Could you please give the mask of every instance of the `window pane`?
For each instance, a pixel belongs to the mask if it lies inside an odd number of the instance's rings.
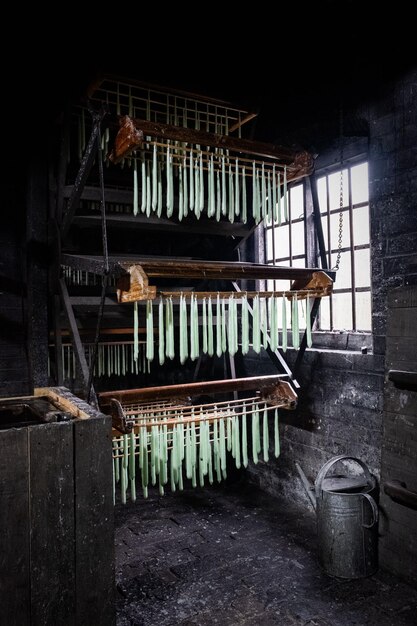
[[[336,273],[336,278],[334,288],[337,289],[344,289],[352,287],[351,274],[351,252],[347,251],[342,253],[341,252],[339,269]],[[332,267],[335,267],[337,254],[333,253],[332,256]]]
[[[266,232],[266,256],[267,262],[273,260],[273,247],[272,243],[273,239],[273,230],[271,229],[267,229]]]
[[[292,267],[304,268],[306,267],[305,258],[306,257],[302,257],[302,258],[293,259]]]
[[[368,202],[369,198],[368,175],[368,166],[367,162],[362,164],[358,165],[351,168],[352,201],[353,204]]]
[[[306,300],[300,300],[298,304],[299,322],[299,329],[303,331],[306,327]]]
[[[289,225],[281,226],[275,229],[275,258],[285,258],[289,257]]]
[[[367,331],[371,330],[371,296],[370,292],[356,292],[356,322],[357,330],[363,331]]]
[[[355,260],[355,271],[356,287],[366,287],[370,286],[370,249],[364,249],[362,250],[357,250],[354,252]]]
[[[322,177],[317,179],[317,186],[318,196],[319,202],[320,212],[323,213],[327,212],[327,208],[326,185],[326,177],[324,176]]]
[[[293,220],[295,219],[304,218],[304,187],[302,183],[290,188],[291,212],[291,216]]]
[[[291,305],[290,301],[286,298],[285,297],[286,315],[287,329],[290,330],[291,328]],[[282,306],[278,306],[278,327],[282,329]]]
[[[339,213],[330,215],[331,235],[331,245],[332,249],[338,249],[339,227]],[[349,247],[351,246],[350,242],[349,221],[349,215],[348,211],[343,211],[342,234],[342,248]]]
[[[354,245],[369,244],[370,238],[369,210],[369,206],[353,209],[353,218],[354,240]]]
[[[304,222],[297,222],[294,224],[292,224],[292,255],[294,256],[305,253],[304,228]]]
[[[332,298],[333,308],[333,328],[336,330],[352,330],[352,298],[350,293],[344,294],[333,294]]]
[[[337,209],[340,205],[340,183],[341,175],[340,177],[340,171],[332,174],[328,176],[329,186],[329,194],[330,210]],[[348,176],[348,172],[347,169],[343,169],[343,206],[347,206],[349,203]]]
[[[330,298],[326,297],[321,299],[319,311],[319,326],[321,330],[330,330]]]

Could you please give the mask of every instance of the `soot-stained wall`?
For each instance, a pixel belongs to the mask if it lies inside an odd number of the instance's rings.
[[[14,161],[10,158],[5,166],[4,176],[2,184],[2,225],[0,231],[0,383],[0,397],[16,395],[29,393],[30,389],[27,353],[27,317],[26,296],[27,290],[26,277],[25,232],[25,214],[26,192],[25,179]]]
[[[417,282],[417,128],[415,123],[417,115],[417,72],[411,72],[388,87],[381,98],[364,106],[360,113],[361,117],[365,116],[369,125],[369,167],[371,238],[372,338],[359,337],[349,350],[319,349],[307,350],[298,380],[301,385],[298,408],[293,412],[281,411],[281,455],[279,459],[249,467],[250,478],[272,493],[280,493],[308,507],[309,505],[295,467],[295,461],[299,462],[308,476],[313,480],[325,461],[337,454],[348,454],[361,458],[379,479],[381,472],[381,452],[384,422],[385,341],[387,320],[387,296],[393,288]],[[254,355],[245,361],[248,374],[274,372],[267,358]],[[373,344],[373,353],[361,354],[361,342],[369,346],[369,338]],[[390,567],[390,556],[385,552],[381,564]],[[385,450],[396,444],[384,443]],[[384,467],[383,474],[388,475],[390,470]],[[294,355],[288,354],[290,362]]]

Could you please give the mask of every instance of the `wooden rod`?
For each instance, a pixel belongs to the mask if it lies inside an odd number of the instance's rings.
[[[117,391],[103,392],[99,394],[100,402],[102,406],[108,405],[111,399],[115,399],[124,404],[129,402],[142,401],[149,399],[157,400],[167,398],[173,398],[188,395],[190,396],[214,393],[224,393],[238,391],[260,390],[260,389],[278,384],[281,380],[288,377],[283,374],[281,375],[275,375],[224,380],[218,381],[206,381],[176,385]]]
[[[201,131],[188,128],[181,127],[134,118],[132,121],[137,129],[142,131],[146,135],[154,137],[161,137],[187,143],[222,148],[231,150],[238,152],[274,159],[285,165],[291,165],[294,161],[297,155],[296,151],[283,147],[261,142]]]

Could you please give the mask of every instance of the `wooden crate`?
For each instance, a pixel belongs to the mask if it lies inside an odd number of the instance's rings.
[[[111,419],[98,413],[95,417],[16,428],[0,431],[0,624],[22,626],[46,626],[50,624],[65,626],[114,625],[114,557],[111,444]]]

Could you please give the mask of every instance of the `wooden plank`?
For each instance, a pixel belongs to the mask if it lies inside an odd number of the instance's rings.
[[[114,544],[112,480],[111,425],[111,418],[103,416],[74,422],[75,493],[76,549],[76,623],[85,626],[115,626],[114,598]]]
[[[140,265],[149,277],[200,278],[217,280],[222,279],[230,280],[237,279],[244,279],[251,280],[256,279],[312,280],[314,272],[321,271],[314,268],[300,268],[259,264],[255,263],[190,260],[163,257],[125,256],[110,256],[110,270],[113,274],[118,275],[124,274],[131,265]],[[102,274],[104,266],[103,257],[94,255],[62,254],[62,264],[77,269]],[[334,279],[335,274],[332,270],[324,272],[329,278]]]
[[[30,467],[31,570],[31,626],[43,626],[47,624],[75,624],[74,617],[75,583],[74,541],[73,440],[73,422],[61,422],[29,427]]]
[[[27,430],[22,428],[0,431],[0,565],[0,624],[25,626],[30,624],[30,550],[29,539],[30,535],[29,500],[29,466]]]
[[[269,375],[271,376],[250,377],[224,380],[208,381],[156,387],[150,387],[142,389],[134,389],[128,390],[103,392],[99,394],[100,406],[106,406],[112,398],[116,399],[123,403],[151,400],[157,400],[167,398],[183,397],[187,395],[192,396],[214,393],[225,393],[239,391],[259,390],[263,388],[270,387],[279,384],[282,379],[287,378],[287,375]]]
[[[189,128],[184,128],[167,124],[160,123],[134,118],[133,122],[137,129],[143,131],[145,136],[149,135],[153,137],[157,137],[179,141],[187,143],[222,148],[253,155],[277,160],[280,165],[293,165],[298,153],[294,150],[275,145],[262,142],[222,135]],[[314,162],[311,156],[312,166]]]

